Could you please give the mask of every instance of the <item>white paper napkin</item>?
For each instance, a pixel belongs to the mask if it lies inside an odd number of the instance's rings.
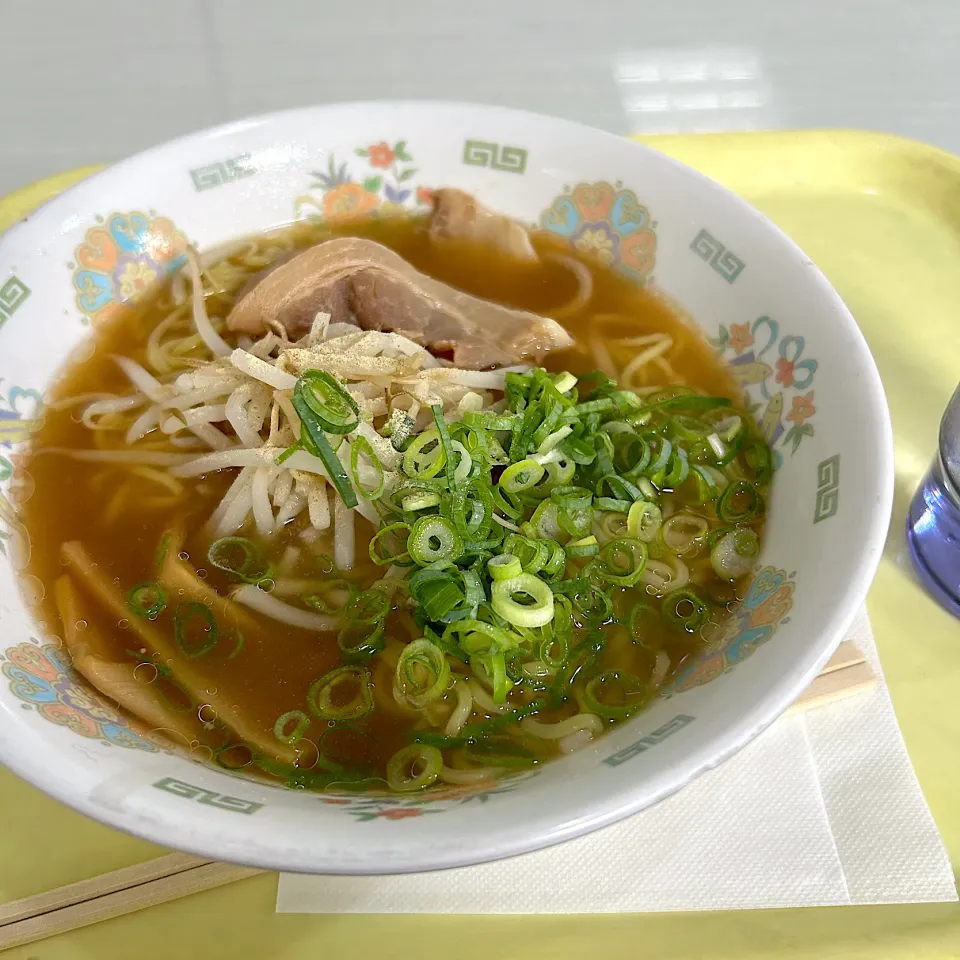
[[[952,868],[908,758],[882,675],[869,621],[864,610],[848,634],[868,658],[881,681],[873,691],[781,719],[738,755],[651,809],[608,828],[555,847],[497,863],[414,875],[370,877],[280,875],[277,911],[320,913],[572,913],[686,911],[958,900]]]

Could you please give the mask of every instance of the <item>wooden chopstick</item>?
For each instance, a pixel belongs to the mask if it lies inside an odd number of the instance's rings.
[[[789,715],[820,706],[869,690],[877,683],[877,679],[861,651],[850,641],[844,641],[813,682],[785,713]]]
[[[182,854],[173,854],[5,905],[0,924],[0,950],[22,945],[207,890],[263,873],[260,869],[206,860]]]
[[[0,906],[0,950],[28,943],[260,874],[259,869],[212,861],[184,854],[172,854]],[[876,684],[877,679],[860,650],[851,641],[844,641],[808,689],[797,700],[787,713],[799,712],[861,692]]]
[[[7,925],[71,906],[103,896],[177,874],[214,861],[180,853],[173,853],[45,892],[0,905],[0,929]]]
[[[865,656],[852,641],[843,641],[820,672],[819,677],[827,675],[836,671],[867,662]]]

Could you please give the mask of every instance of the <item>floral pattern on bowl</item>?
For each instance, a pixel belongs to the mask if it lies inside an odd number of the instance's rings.
[[[333,153],[329,154],[326,171],[314,171],[310,192],[297,197],[295,203],[295,215],[299,217],[308,216],[334,220],[350,219],[374,214],[381,216],[401,212],[411,207],[429,205],[433,199],[430,189],[413,185],[417,171],[404,139],[391,144],[383,141],[355,149],[354,153],[368,169],[355,176],[347,161],[337,161]]]
[[[783,461],[782,448],[794,455],[804,439],[814,435],[814,425],[809,422],[817,412],[812,386],[819,366],[818,361],[804,356],[805,340],[802,336],[780,336],[780,324],[766,315],[753,321],[721,325],[717,337],[710,340],[728,363],[734,377],[746,390],[749,398],[748,409],[754,414],[761,432],[774,449],[775,464],[779,467]],[[784,415],[787,399],[791,405]]]
[[[6,650],[2,670],[9,682],[11,692],[23,701],[25,708],[35,708],[42,717],[58,725],[64,726],[80,736],[125,748],[158,753],[159,746],[144,737],[145,731],[135,732],[128,719],[107,703],[75,672],[61,649],[52,644],[39,646],[26,642]]]
[[[742,602],[736,607],[716,638],[711,638],[710,649],[678,674],[671,687],[669,694],[681,693],[706,683],[725,673],[750,656],[760,646],[770,640],[780,625],[789,621],[788,615],[792,607],[795,588],[795,573],[789,574],[772,566],[765,566],[756,573]]]
[[[7,450],[0,453],[0,485],[9,480],[13,476],[16,455],[10,452],[13,447],[26,441],[39,424],[42,408],[42,399],[39,391],[13,386],[6,388],[5,394],[2,380],[0,380],[0,451]]]
[[[74,261],[67,265],[72,269],[76,305],[88,323],[109,320],[123,304],[180,267],[185,261],[187,239],[171,220],[134,210],[126,213],[112,213],[105,218],[97,217],[98,225],[87,230],[83,242],[75,249]]]
[[[605,265],[613,266],[642,283],[647,281],[654,269],[657,240],[649,210],[638,199],[633,190],[625,189],[618,180],[615,184],[599,181],[591,184],[581,183],[560,195],[540,217],[540,227],[567,240],[575,251],[595,258]]]
[[[22,551],[22,539],[25,535],[16,507],[7,496],[0,492],[0,556],[9,557],[12,562],[18,549]],[[4,459],[3,463],[9,463],[12,470],[16,469],[17,461],[19,454],[13,454],[11,458],[12,463]]]

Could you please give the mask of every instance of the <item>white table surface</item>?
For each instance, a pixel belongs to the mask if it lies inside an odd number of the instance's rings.
[[[617,132],[676,132],[783,127],[856,127],[883,130],[960,151],[960,0],[695,0],[191,0],[93,0],[0,0],[0,193],[72,166],[112,161],[167,138],[215,123],[292,105],[378,97],[462,99],[517,106],[580,120]]]

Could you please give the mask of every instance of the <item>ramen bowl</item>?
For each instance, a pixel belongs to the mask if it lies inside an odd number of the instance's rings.
[[[73,187],[0,237],[0,619],[4,639],[0,683],[0,761],[38,788],[94,818],[157,842],[213,858],[284,870],[368,874],[436,869],[493,860],[566,840],[647,808],[738,751],[788,707],[827,661],[862,603],[880,556],[892,497],[892,444],[888,412],[876,368],[854,320],[814,264],[770,222],[725,189],[651,149],[579,125],[511,110],[445,103],[363,103],[295,110],[214,128],[147,151]],[[32,495],[31,478],[18,468],[19,451],[42,421],[44,390],[67,359],[88,349],[90,328],[116,315],[125,301],[182,265],[188,243],[204,249],[306,217],[385,216],[427,207],[433,186],[461,187],[487,204],[598,258],[664,298],[703,332],[745,390],[760,430],[772,446],[776,470],[763,549],[740,602],[711,647],[677,674],[663,697],[641,714],[568,757],[492,783],[445,787],[419,796],[335,795],[289,790],[219,770],[175,751],[90,689],[72,667],[55,625],[38,616],[41,583],[24,572],[31,544],[17,510]]]

